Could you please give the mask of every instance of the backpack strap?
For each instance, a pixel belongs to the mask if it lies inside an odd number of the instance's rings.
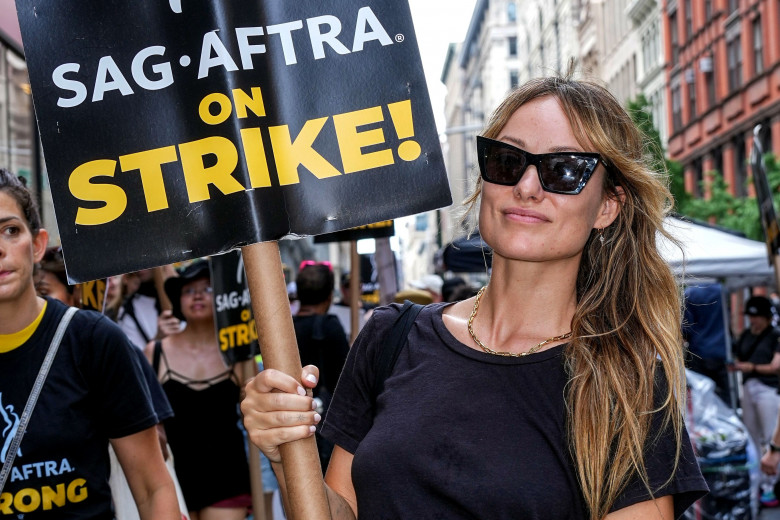
[[[376,375],[373,388],[373,399],[375,404],[377,398],[384,389],[385,380],[389,377],[397,361],[399,355],[403,347],[406,343],[409,332],[419,313],[423,309],[423,305],[413,303],[406,299],[400,313],[389,332],[388,340],[383,345],[381,350],[376,368]]]
[[[154,345],[153,356],[153,360],[152,364],[156,377],[160,378],[159,377],[159,368],[160,360],[162,352],[162,345],[161,340],[157,340]]]

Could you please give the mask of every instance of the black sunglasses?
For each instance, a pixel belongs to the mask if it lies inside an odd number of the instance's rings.
[[[608,166],[598,153],[578,152],[568,152],[541,154],[533,154],[506,143],[481,136],[477,136],[478,161],[482,178],[487,182],[503,185],[513,186],[519,182],[529,165],[535,165],[540,183],[544,191],[560,194],[575,195],[582,191],[601,161],[607,168]]]

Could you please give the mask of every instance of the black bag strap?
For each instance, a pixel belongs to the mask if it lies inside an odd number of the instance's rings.
[[[390,375],[397,361],[399,355],[406,342],[409,332],[419,313],[423,309],[423,305],[413,303],[407,299],[390,331],[388,339],[383,345],[381,350],[376,368],[376,376],[374,382],[373,393],[374,403],[383,390],[385,381]]]
[[[133,303],[134,299],[134,295],[129,297],[126,301],[124,305],[125,314],[127,314],[132,319],[143,339],[145,343],[148,343],[150,340],[149,336],[143,328],[140,323],[136,316]]]
[[[159,365],[162,352],[162,344],[161,340],[157,340],[154,345],[153,356],[153,360],[152,365],[156,376],[158,377],[159,371]]]
[[[757,336],[745,352],[740,347],[740,354],[744,361],[749,361],[752,356],[755,352],[760,342],[773,330],[773,326],[769,325]]]

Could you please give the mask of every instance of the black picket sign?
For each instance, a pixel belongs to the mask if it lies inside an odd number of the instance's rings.
[[[295,235],[315,235],[328,233],[434,209],[452,203],[408,4],[375,0],[299,2],[229,0],[40,2],[16,0],[40,132],[69,279],[78,282],[219,253],[240,246]]]

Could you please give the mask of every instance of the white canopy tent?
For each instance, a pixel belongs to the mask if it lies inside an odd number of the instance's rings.
[[[675,272],[681,282],[687,285],[709,281],[718,281],[731,290],[749,286],[774,285],[774,271],[768,260],[767,246],[762,242],[742,237],[735,233],[720,228],[675,217],[666,217],[664,224],[665,229],[681,243],[682,250],[660,235],[657,246],[658,250]]]
[[[736,233],[703,223],[692,222],[681,218],[669,217],[664,220],[664,228],[681,243],[682,250],[663,236],[659,236],[657,246],[658,250],[675,272],[680,283],[690,286],[718,281],[722,288],[722,301],[728,302],[727,292],[753,286],[770,285],[774,288],[774,271],[768,260],[768,252],[765,243],[745,238]],[[729,383],[730,405],[734,408],[737,404],[737,390],[738,386],[735,373],[731,371],[728,376]],[[725,355],[727,360],[731,359],[732,353],[730,334],[726,334]],[[728,305],[722,305],[724,328],[729,331],[729,316]]]

